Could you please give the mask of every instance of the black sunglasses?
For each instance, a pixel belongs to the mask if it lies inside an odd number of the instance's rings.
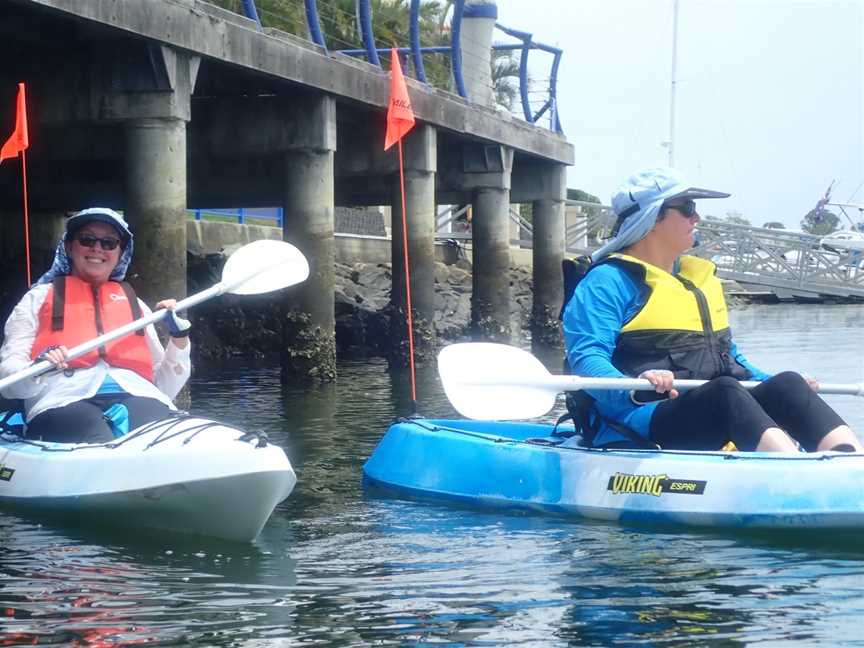
[[[77,242],[84,247],[90,248],[94,248],[98,242],[102,250],[109,251],[116,249],[120,244],[122,240],[111,237],[105,237],[101,238],[85,234],[83,234],[76,237]]]
[[[684,217],[690,218],[697,213],[696,204],[694,200],[688,200],[678,204],[668,204],[664,205],[664,209],[674,209],[680,212]]]

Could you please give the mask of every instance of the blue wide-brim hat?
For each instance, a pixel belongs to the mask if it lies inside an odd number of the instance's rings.
[[[729,193],[694,187],[687,182],[679,171],[666,167],[656,167],[642,170],[630,176],[620,185],[612,196],[612,208],[617,217],[613,238],[592,254],[592,259],[596,261],[611,253],[633,245],[646,236],[654,226],[664,204],[674,201],[730,197]]]
[[[124,248],[132,238],[132,234],[128,224],[120,213],[109,208],[101,207],[93,207],[82,210],[67,219],[66,224],[66,232],[65,239],[69,241],[74,233],[89,222],[97,221],[105,223],[114,227],[122,239]]]
[[[134,238],[128,224],[121,214],[109,208],[99,207],[93,207],[78,212],[66,220],[65,234],[57,244],[52,265],[37,281],[34,285],[50,283],[58,276],[63,276],[71,274],[72,268],[71,261],[66,252],[65,243],[72,240],[75,233],[89,222],[97,221],[106,223],[113,226],[118,232],[122,241],[122,252],[117,263],[110,276],[111,281],[123,281],[132,259],[134,248]]]

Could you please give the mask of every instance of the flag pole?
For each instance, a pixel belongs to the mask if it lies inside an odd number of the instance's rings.
[[[28,290],[32,284],[31,271],[30,249],[29,228],[29,214],[27,184],[26,157],[26,150],[21,150],[22,162],[22,174],[23,196],[24,220],[25,256],[26,270],[27,286]]]
[[[391,50],[391,84],[387,115],[387,128],[385,136],[384,151],[388,150],[393,144],[398,144],[401,209],[403,259],[405,280],[406,321],[408,330],[410,379],[411,385],[412,414],[417,414],[416,377],[414,351],[413,314],[411,295],[410,264],[407,225],[406,197],[402,138],[415,126],[415,119],[400,63],[398,49],[394,46]]]
[[[25,255],[27,284],[28,290],[32,282],[31,277],[29,231],[29,214],[27,189],[26,150],[29,146],[29,138],[26,109],[26,87],[24,82],[19,82],[18,87],[18,93],[16,101],[16,110],[15,127],[12,134],[0,147],[0,164],[6,159],[14,158],[21,154],[22,160],[22,181],[23,187],[24,221]]]
[[[413,319],[411,293],[410,270],[407,228],[406,197],[402,139],[401,137],[398,142],[401,207],[404,269],[405,279],[406,307],[409,350],[409,357],[412,409],[412,414],[417,414],[416,377],[414,355]]]

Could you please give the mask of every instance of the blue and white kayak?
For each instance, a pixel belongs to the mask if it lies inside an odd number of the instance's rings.
[[[667,523],[705,527],[768,529],[844,529],[864,527],[864,454],[830,453],[699,452],[660,450],[613,450],[591,449],[563,443],[561,438],[551,436],[553,425],[469,420],[404,420],[391,426],[364,466],[365,482],[412,496],[443,498],[485,506],[542,510],[607,521]]]
[[[107,444],[62,444],[28,440],[14,434],[0,434],[0,506],[32,511],[94,516],[98,522],[123,527],[143,527],[245,542],[255,539],[278,503],[289,496],[297,480],[284,450],[267,442],[265,437],[202,418],[181,416],[141,427]]]

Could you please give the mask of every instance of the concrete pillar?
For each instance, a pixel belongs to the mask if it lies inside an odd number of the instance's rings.
[[[472,0],[466,3],[463,17],[460,44],[463,77],[468,98],[471,102],[485,106],[494,106],[490,61],[493,32],[498,15],[495,0]]]
[[[562,344],[559,319],[563,290],[561,264],[565,250],[565,224],[566,170],[563,165],[556,165],[548,171],[545,184],[549,186],[548,197],[533,201],[533,301],[531,322],[532,348],[538,351],[551,348],[560,348]]]
[[[334,213],[334,152],[336,148],[336,120],[335,101],[330,97],[322,95],[297,100],[290,118],[296,136],[286,154],[285,170],[283,238],[299,248],[310,263],[310,277],[304,282],[287,290],[283,304],[283,339],[282,372],[283,382],[329,381],[336,378],[336,357],[334,291],[335,274]]]
[[[97,78],[108,88],[94,88],[92,99],[101,120],[122,121],[124,125],[124,200],[121,206],[135,236],[135,252],[128,276],[139,294],[150,305],[163,298],[183,298],[186,294],[186,197],[187,187],[186,124],[191,118],[191,97],[195,86],[200,58],[166,46],[141,43],[112,54],[116,60],[107,72],[97,64]]]
[[[485,187],[477,189],[474,196],[472,226],[473,259],[472,328],[475,339],[509,343],[511,334],[510,319],[510,261],[509,220],[510,194],[509,187]]]
[[[435,255],[434,247],[436,210],[435,186],[437,148],[436,130],[429,126],[416,126],[403,141],[403,152],[405,171],[405,201],[410,282],[413,324],[415,360],[427,360],[434,357],[435,345],[434,321],[435,309],[434,269]],[[392,197],[392,278],[391,303],[393,307],[391,325],[393,346],[390,356],[393,363],[404,365],[408,362],[406,290],[406,277],[404,257],[402,207],[399,171],[394,176]]]
[[[135,238],[134,257],[130,275],[141,298],[151,306],[161,299],[168,298],[182,299],[186,294],[186,122],[181,119],[140,119],[127,121],[124,125],[125,139],[125,211]]]

